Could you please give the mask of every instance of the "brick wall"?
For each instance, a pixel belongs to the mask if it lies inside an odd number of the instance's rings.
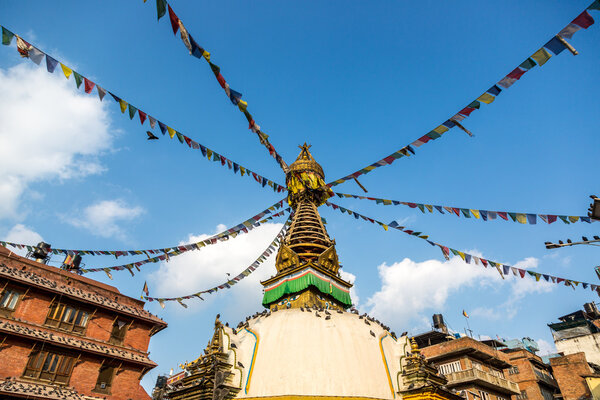
[[[137,354],[147,352],[151,330],[156,326],[162,327],[166,324],[143,310],[143,302],[123,295],[114,287],[52,267],[13,255],[8,257],[4,248],[0,248],[0,263],[17,270],[31,272],[62,285],[66,285],[99,295],[141,311],[155,320],[149,320],[125,313],[118,313],[109,308],[87,302],[68,295],[54,293],[45,288],[14,281],[12,276],[0,275],[0,290],[6,282],[27,294],[20,299],[14,312],[6,318],[0,319],[14,324],[27,325],[31,323],[38,326],[28,325],[33,328],[52,332],[55,337],[68,337],[81,339],[85,341],[96,340],[104,342],[99,344],[124,350]],[[66,350],[80,355],[80,359],[74,367],[68,384],[81,394],[115,400],[141,399],[146,400],[151,399],[139,383],[145,368],[151,366],[130,361],[120,360],[119,358],[66,347]],[[0,349],[0,380],[9,377],[21,379],[34,343],[39,347],[44,343],[38,339],[17,336],[3,331],[0,335],[0,343],[6,337]],[[82,334],[64,331],[44,325],[53,299],[87,311],[94,316],[88,321],[86,329]],[[102,362],[118,366],[118,372],[113,378],[110,394],[98,393],[94,392]],[[116,317],[127,323],[133,322],[127,332],[122,346],[114,346],[108,343]]]
[[[584,353],[583,352],[552,358],[550,360],[551,365],[554,376],[557,381],[564,400],[575,400],[584,397],[591,397],[591,394],[582,375],[586,375],[594,373],[587,361]]]

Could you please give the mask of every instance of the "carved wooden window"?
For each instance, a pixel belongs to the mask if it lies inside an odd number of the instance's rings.
[[[29,378],[61,384],[67,384],[71,375],[73,367],[76,359],[70,354],[61,352],[57,350],[34,350],[31,353],[25,370],[23,376]]]
[[[94,389],[95,392],[106,394],[110,394],[111,392],[112,382],[117,368],[115,366],[108,364],[103,364],[100,368],[95,388]]]
[[[61,329],[78,333],[84,333],[89,319],[89,313],[85,310],[79,308],[75,306],[58,302],[52,302],[45,324],[51,326]]]
[[[109,341],[110,343],[119,345],[123,343],[126,334],[128,329],[131,324],[122,319],[118,318],[114,321]]]
[[[13,313],[17,305],[19,300],[22,296],[22,292],[10,287],[6,287],[0,291],[0,315],[5,315],[3,316],[9,315]]]

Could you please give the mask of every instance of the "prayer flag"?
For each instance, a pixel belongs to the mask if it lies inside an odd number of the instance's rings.
[[[480,103],[476,100],[472,102],[467,106],[475,109],[479,109],[480,107]]]
[[[201,59],[205,51],[193,38],[191,34],[188,33],[188,37],[191,45],[191,54],[196,57]]]
[[[519,65],[519,67],[525,70],[528,70],[536,66],[535,62],[530,58],[529,58]]]
[[[489,104],[493,102],[495,99],[495,97],[488,93],[485,93],[480,96],[477,100],[486,103],[484,104]]]
[[[469,317],[465,310],[463,309],[462,313],[465,318],[469,318]]]
[[[486,92],[491,94],[495,96],[497,96],[501,93],[502,89],[500,89],[496,84],[486,91]]]
[[[158,120],[159,127],[163,135],[165,135],[167,129],[166,125],[159,121]]]
[[[84,77],[84,86],[85,92],[89,94],[93,89],[95,85],[95,83],[91,81]]]
[[[180,31],[180,36],[184,44],[188,50],[191,55],[192,53],[192,48],[191,44],[189,40],[189,35],[186,29],[181,20],[179,20],[178,23]]]
[[[139,110],[138,109],[138,114],[140,119],[141,125],[143,125],[147,115],[143,111]]]
[[[96,88],[101,102],[106,94],[106,90],[102,88],[98,85],[96,85]]]
[[[14,35],[13,33],[4,27],[2,27],[2,44],[5,45],[10,45],[11,42]]]
[[[498,82],[498,86],[499,85],[505,88],[508,88],[517,81],[517,79],[506,76],[502,80]]]
[[[581,27],[582,28],[586,29],[593,24],[594,24],[594,20],[591,15],[586,11],[588,10],[584,10],[581,14],[572,21],[572,23],[577,25]]]
[[[157,9],[157,19],[159,20],[165,15],[166,11],[166,0],[158,0],[156,1]],[[164,309],[164,304],[163,307]]]
[[[470,115],[475,109],[476,108],[466,107],[459,111],[459,115],[460,114],[467,116],[471,116]]]
[[[61,63],[61,70],[62,68],[64,75],[68,80],[73,71],[68,67]]]
[[[167,4],[169,16],[172,28],[174,34],[176,34],[179,28],[179,19],[172,9],[170,5]]]
[[[45,54],[43,52],[36,48],[32,46],[30,50],[29,51],[29,57],[35,64],[40,65],[41,62]]]
[[[566,47],[558,38],[554,37],[551,40],[546,43],[543,47],[544,47],[549,50],[556,55],[560,54],[560,53],[566,49]]]
[[[571,39],[575,33],[581,29],[582,29],[582,27],[573,23],[571,23],[568,25],[559,32],[558,35],[564,38],[566,38]]]
[[[151,116],[148,116],[148,118],[150,125],[152,129],[156,129],[155,128],[157,120]]]
[[[78,90],[83,82],[83,78],[80,74],[75,71],[73,71],[73,73],[75,80]]]
[[[531,58],[535,60],[540,66],[544,65],[552,56],[547,50],[542,47],[531,56]]]
[[[47,70],[49,73],[53,73],[58,63],[58,61],[48,55],[46,55],[46,62]]]
[[[137,110],[138,109],[130,104],[128,105],[130,120],[132,120],[135,115],[135,114]]]
[[[17,50],[21,56],[22,57],[27,58],[25,57],[29,57],[29,52],[32,47],[30,44],[17,35],[14,36],[16,36],[17,44]]]

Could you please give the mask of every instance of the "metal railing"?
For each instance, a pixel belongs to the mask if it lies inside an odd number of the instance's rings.
[[[516,383],[489,373],[474,368],[471,369],[455,372],[445,375],[449,384],[466,382],[476,380],[480,380],[512,392],[515,394],[520,394],[519,386]]]

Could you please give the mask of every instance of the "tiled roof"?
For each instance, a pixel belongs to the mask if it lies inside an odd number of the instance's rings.
[[[17,380],[8,380],[0,379],[0,395],[15,395],[32,399],[68,400],[100,400],[102,398],[86,396],[80,394],[72,388],[68,387],[63,387],[55,385],[50,385],[39,383],[34,383]]]
[[[151,321],[165,327],[167,324],[163,320],[143,309],[136,308],[121,304],[104,296],[91,292],[61,284],[29,271],[10,267],[4,264],[0,263],[0,277],[16,280],[27,284],[45,288],[51,291],[60,293],[83,301],[114,310],[142,319]]]
[[[93,353],[109,356],[144,365],[153,367],[157,365],[144,354],[136,353],[111,346],[86,340],[55,334],[49,331],[28,326],[14,321],[0,320],[0,332],[5,332],[51,343],[61,346],[65,346],[87,351]]]

